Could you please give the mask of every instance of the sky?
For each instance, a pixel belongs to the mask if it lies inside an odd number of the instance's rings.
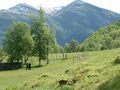
[[[1,0],[0,3],[0,9],[7,9],[20,3],[25,3],[31,5],[35,7],[39,7],[41,4],[43,7],[50,8],[55,7],[64,6],[72,2],[73,1],[75,0]]]
[[[119,13],[120,13],[120,0],[82,0],[84,1],[92,4],[106,9]]]
[[[7,9],[20,3],[25,3],[33,6],[37,8],[38,7],[41,5],[43,6],[41,7],[50,8],[62,6],[65,6],[74,1],[75,0],[1,0],[0,3],[0,9]],[[106,9],[111,10],[115,12],[120,13],[120,0],[82,0],[84,1],[92,4]]]

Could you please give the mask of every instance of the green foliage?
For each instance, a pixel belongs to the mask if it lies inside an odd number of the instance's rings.
[[[88,51],[101,50],[105,50],[109,49],[118,48],[120,47],[120,41],[119,43],[120,39],[120,21],[118,21],[110,25],[103,28],[102,28],[98,31],[92,35],[85,41],[81,44],[79,46],[79,51]]]
[[[77,51],[78,41],[73,39],[72,40],[70,43],[70,51],[72,52],[76,52]]]
[[[68,44],[67,42],[64,47],[65,52],[69,53],[70,52],[77,52],[78,50],[78,46],[79,44],[77,40],[72,39],[70,43]]]
[[[67,42],[64,47],[65,52],[68,52],[66,53],[70,52],[70,46]]]
[[[120,88],[120,75],[117,76],[105,82],[101,85],[99,86],[99,90],[119,90]]]
[[[44,74],[40,76],[33,76],[29,79],[31,80],[26,81],[23,86],[23,88],[28,88],[28,90],[31,89],[36,89],[40,87],[41,87],[42,90],[51,90],[52,87],[54,89],[55,88],[54,85],[56,81],[57,76],[49,73],[45,73],[47,74]]]
[[[39,56],[39,66],[41,64],[41,60],[46,60],[48,58],[48,54],[51,48],[50,49],[51,45],[53,47],[55,42],[55,38],[53,32],[51,32],[46,24],[45,19],[44,12],[42,8],[40,8],[39,16],[40,14],[40,16],[38,20],[33,19],[33,21],[31,29],[32,35],[35,42],[35,47],[34,51],[37,56]]]
[[[21,22],[17,22],[19,23],[15,23],[10,26],[9,30],[6,35],[3,46],[4,46],[4,50],[6,51],[9,56],[9,62],[12,62],[17,60],[18,62],[23,59],[23,55],[24,56],[30,55],[34,45],[34,43],[30,33],[30,28],[28,24]]]
[[[61,88],[57,90],[74,90],[74,88],[72,86],[68,85],[64,85],[60,87]]]
[[[0,57],[2,57],[6,55],[5,51],[1,48],[0,49]]]
[[[24,69],[16,70],[12,71],[8,71],[0,72],[0,89],[2,90],[6,90],[6,88],[11,88],[7,90],[14,90],[14,88],[18,90],[63,90],[61,89],[67,90],[65,89],[72,90],[100,90],[119,90],[120,86],[120,82],[119,78],[120,72],[120,65],[118,64],[113,64],[113,63],[118,55],[119,57],[120,51],[120,49],[112,49],[114,50],[109,50],[99,51],[89,52],[89,56],[91,56],[85,60],[79,62],[73,63],[72,59],[73,55],[78,54],[78,53],[68,53],[68,60],[65,60],[63,64],[63,60],[56,60],[59,62],[55,62],[48,65],[44,67],[38,68],[33,68],[32,70],[28,71],[27,71]],[[68,82],[64,85],[60,85],[59,82],[60,80],[64,80]],[[83,54],[81,51],[80,53]],[[103,89],[106,88],[108,89]]]
[[[54,45],[54,53],[63,53],[64,52],[64,48],[60,45],[57,43]]]
[[[114,63],[116,64],[120,64],[120,56],[119,56],[115,59]]]

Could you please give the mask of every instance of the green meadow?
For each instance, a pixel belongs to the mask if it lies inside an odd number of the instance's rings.
[[[55,55],[57,54],[51,55],[49,55],[50,63],[51,64],[40,66],[42,67],[36,67],[35,64],[37,62],[33,62],[33,61],[38,58],[29,58],[31,62],[33,67],[32,70],[27,70],[24,68],[18,70],[8,71],[0,71],[0,90],[120,90],[120,66],[119,64],[115,64],[114,62],[117,56],[120,56],[120,49],[115,49],[111,50],[99,51],[88,52],[89,54],[88,58],[87,58],[83,60],[73,62],[73,55],[79,54],[80,56],[82,53],[83,52],[73,53],[68,53],[68,59],[66,60],[59,59],[55,60],[52,59],[57,56]],[[65,81],[61,83],[60,81]]]

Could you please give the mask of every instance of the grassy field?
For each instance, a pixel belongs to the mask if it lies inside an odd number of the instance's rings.
[[[51,61],[51,64],[49,64],[49,65],[37,68],[32,68],[32,70],[25,70],[25,68],[19,69],[20,70],[6,71],[1,71],[0,74],[0,90],[120,90],[120,65],[116,64],[114,64],[114,60],[115,60],[117,56],[120,56],[120,49],[117,49],[113,50],[99,51],[89,52],[89,57],[84,60],[78,61],[80,62],[77,61],[73,63],[73,54],[68,54],[68,60],[57,60]],[[68,82],[67,83],[65,82],[64,81],[64,85],[63,85],[59,82],[63,80]],[[32,62],[37,58],[29,58],[33,61],[31,62],[34,63],[36,62]],[[52,56],[51,60],[52,60],[53,56]]]

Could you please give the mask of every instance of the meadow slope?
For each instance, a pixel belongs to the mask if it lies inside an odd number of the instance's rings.
[[[76,62],[73,63],[72,58],[73,54],[69,54],[68,56],[68,60],[59,60],[55,61],[50,64],[49,65],[38,68],[31,68],[33,69],[29,71],[28,69],[26,72],[25,68],[17,70],[9,71],[0,71],[0,90],[120,90],[120,65],[118,64],[114,64],[114,60],[115,60],[117,56],[120,56],[120,49],[115,49],[111,50],[99,51],[89,52],[89,56],[87,59]],[[60,85],[60,83],[58,82],[62,80],[66,80],[68,82],[63,84],[66,84],[64,85]]]

